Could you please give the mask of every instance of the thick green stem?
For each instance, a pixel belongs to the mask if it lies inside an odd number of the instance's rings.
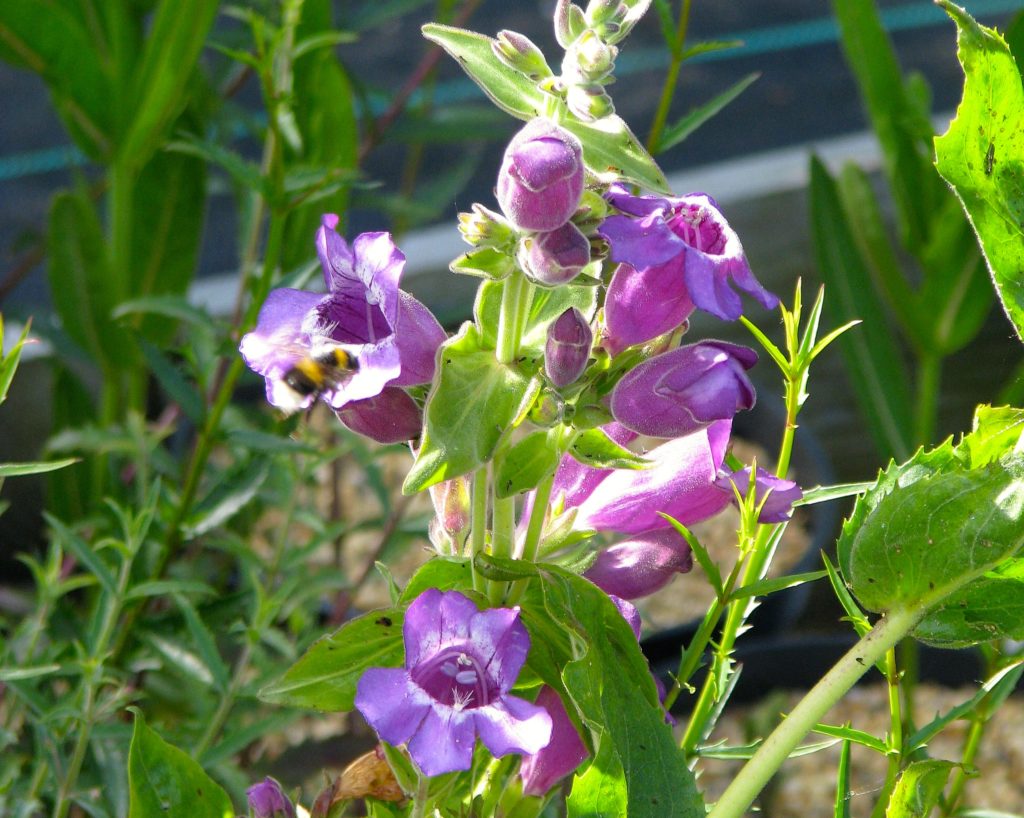
[[[831,669],[766,739],[728,787],[709,814],[709,818],[741,818],[764,787],[806,735],[850,689],[856,681],[917,624],[923,614],[923,609],[891,611],[849,651]]]
[[[682,56],[687,34],[691,0],[682,0],[678,22],[674,40],[672,44],[669,67],[666,73],[658,105],[646,143],[648,149],[652,154],[657,152],[674,96],[682,63]]]
[[[505,364],[513,362],[518,355],[521,329],[523,321],[521,314],[529,283],[521,272],[517,271],[505,279],[502,295],[499,320],[496,355],[498,362]]]
[[[536,488],[532,510],[520,558],[530,561],[536,561],[544,521],[550,500],[554,479],[554,473],[543,480]]]

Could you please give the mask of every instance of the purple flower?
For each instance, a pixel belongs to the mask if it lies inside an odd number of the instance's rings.
[[[248,366],[266,378],[268,400],[272,405],[290,411],[308,407],[318,395],[336,410],[350,403],[379,395],[386,386],[401,387],[429,382],[433,377],[435,352],[446,336],[438,322],[424,305],[397,287],[406,261],[387,233],[363,233],[355,239],[351,248],[335,230],[339,217],[327,213],[315,241],[329,292],[325,295],[293,289],[272,290],[260,312],[256,328],[244,336],[239,349]],[[357,365],[357,370],[327,376],[320,388],[297,391],[286,383],[286,376],[299,362],[335,349],[342,349]]]
[[[757,520],[762,523],[777,523],[787,521],[791,515],[793,503],[802,498],[803,492],[795,482],[780,478],[763,469],[758,466],[755,481],[755,499],[758,506],[763,503]],[[728,492],[731,498],[735,499],[733,484],[742,496],[746,496],[749,486],[751,469],[749,466],[744,469],[723,475],[715,481],[715,485]]]
[[[416,402],[402,389],[386,385],[379,394],[368,398],[348,402],[336,411],[337,416],[349,429],[378,442],[386,444],[403,442],[419,437],[422,426],[422,411]]]
[[[590,263],[590,242],[573,222],[567,222],[561,226],[550,231],[539,233],[523,240],[520,252],[520,265],[529,278],[541,286],[553,287],[569,283]]]
[[[574,307],[570,307],[549,325],[546,342],[544,360],[545,372],[555,387],[561,389],[576,381],[582,374],[586,368],[590,354],[593,336],[590,326],[580,311]]]
[[[584,172],[581,144],[575,136],[545,118],[534,118],[515,135],[506,149],[498,177],[496,195],[505,214],[513,224],[521,230],[550,231],[565,224],[575,212],[583,192]]]
[[[611,395],[610,406],[613,415],[620,424],[640,434],[658,437],[676,437],[687,434],[714,421],[733,417],[737,411],[751,408],[755,401],[755,391],[745,372],[756,363],[758,356],[752,349],[719,341],[706,341],[665,352],[639,364],[619,381]]]
[[[530,637],[519,619],[519,608],[478,610],[471,600],[459,592],[428,589],[409,606],[404,620],[405,668],[369,668],[358,681],[355,706],[383,740],[395,745],[404,744],[420,769],[428,776],[470,769],[476,736],[497,757],[513,752],[535,754],[551,740],[551,718],[543,708],[508,694],[529,652]]]
[[[296,818],[296,810],[292,803],[284,793],[279,783],[271,777],[266,777],[263,782],[254,785],[247,790],[248,805],[252,818]]]
[[[575,771],[589,754],[558,693],[553,688],[544,685],[537,696],[536,703],[550,715],[552,725],[550,742],[538,752],[524,757],[520,769],[524,795],[542,796],[559,780]]]
[[[607,593],[628,600],[645,597],[666,586],[677,573],[684,573],[691,570],[693,563],[691,549],[685,539],[673,527],[640,533],[625,541],[617,543],[601,551],[595,563],[583,575]]]
[[[711,197],[698,193],[680,197],[631,196],[623,187],[613,187],[608,199],[624,215],[609,216],[599,230],[611,244],[611,260],[621,263],[608,289],[606,312],[613,354],[624,347],[654,338],[679,326],[694,306],[725,320],[736,320],[742,313],[742,302],[730,285],[734,285],[770,309],[778,305],[778,298],[763,288],[752,274],[737,235],[729,226]]]
[[[731,420],[719,420],[704,428],[656,447],[644,456],[653,464],[643,470],[587,470],[594,473],[575,476],[572,503],[566,498],[566,506],[578,508],[574,526],[578,530],[610,531],[628,534],[637,534],[671,526],[658,512],[670,515],[683,524],[689,525],[713,516],[728,504],[728,499],[713,483],[722,464],[731,428]]]

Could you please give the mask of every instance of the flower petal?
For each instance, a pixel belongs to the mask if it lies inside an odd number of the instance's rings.
[[[401,372],[391,383],[392,386],[411,386],[430,382],[434,377],[436,352],[439,347],[446,339],[447,335],[437,320],[427,307],[407,293],[399,290],[398,311],[398,322],[396,328],[397,343],[400,354]]]
[[[688,435],[658,446],[645,456],[654,463],[650,468],[636,471],[616,470],[601,482],[579,507],[574,527],[579,530],[614,531],[633,534],[668,527],[668,523],[657,512],[664,512],[686,525],[708,518],[722,509],[729,502],[713,483],[722,462],[732,420],[724,420]]]
[[[415,734],[407,744],[410,755],[424,774],[430,776],[470,769],[475,742],[475,722],[472,711],[458,710],[451,707],[436,704],[429,708],[425,717],[419,724]]]
[[[524,757],[520,769],[524,795],[543,796],[557,781],[576,770],[589,754],[558,693],[552,688],[545,685],[537,696],[536,704],[548,711],[552,722],[551,739],[546,746],[534,754]]]
[[[477,731],[484,744],[496,758],[512,752],[527,754],[536,753],[550,742],[552,731],[552,719],[547,710],[518,697],[508,695],[486,707],[473,711]]]
[[[400,668],[370,668],[363,673],[357,684],[355,706],[370,725],[384,741],[394,745],[403,744],[411,738],[430,710],[432,702],[425,692],[412,682],[407,672]]]
[[[638,599],[647,596],[664,587],[679,573],[684,573],[692,569],[692,553],[686,540],[673,527],[641,533],[628,540],[620,542],[602,550],[594,564],[583,575],[607,593],[626,600]]]
[[[695,306],[686,286],[680,263],[680,257],[674,257],[659,265],[640,269],[621,263],[616,269],[609,285],[605,302],[605,334],[602,344],[614,356],[627,347],[647,341],[677,328],[690,316]]]
[[[384,444],[399,443],[418,437],[422,429],[422,412],[414,400],[402,390],[388,385],[379,394],[366,398],[347,402],[336,411],[337,416],[346,427],[366,437]]]
[[[269,378],[279,378],[307,353],[310,344],[309,337],[303,326],[311,310],[315,309],[322,297],[318,294],[290,288],[281,288],[270,291],[259,313],[256,327],[241,338],[240,351],[247,365],[256,372]]]
[[[470,639],[475,656],[485,664],[485,670],[494,687],[502,696],[512,687],[525,661],[530,645],[528,632],[520,620],[518,608],[496,608],[477,612],[470,622]]]
[[[454,644],[470,640],[470,622],[479,612],[476,606],[467,596],[455,591],[443,592],[433,587],[422,593],[407,609],[403,629],[405,649],[405,665],[408,670],[429,659],[441,650]],[[478,657],[484,663],[488,657]]]

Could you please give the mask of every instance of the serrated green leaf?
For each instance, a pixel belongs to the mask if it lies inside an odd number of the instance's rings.
[[[539,392],[541,379],[513,365],[500,364],[490,350],[482,348],[478,334],[473,324],[465,323],[457,335],[445,342],[439,351],[437,375],[425,408],[425,427],[420,449],[402,488],[409,495],[442,481],[468,473],[492,458],[502,438],[523,419]]]
[[[515,496],[523,492],[536,487],[543,479],[555,472],[560,459],[560,453],[549,444],[547,431],[535,431],[526,436],[501,456],[497,462],[497,470],[494,481],[496,497],[502,499]]]
[[[752,72],[707,102],[693,109],[678,121],[665,129],[655,150],[657,155],[674,147],[683,141],[691,134],[717,114],[740,95],[748,87],[760,77],[760,72]],[[716,44],[724,48],[727,44]]]
[[[322,638],[312,645],[305,655],[278,680],[260,691],[259,697],[266,702],[316,709],[327,712],[348,711],[353,708],[357,682],[368,667],[397,667],[402,664],[404,653],[402,633],[405,612],[397,607],[368,613],[346,624],[332,634]]]
[[[136,710],[134,730],[129,752],[128,775],[130,798],[129,818],[152,818],[159,815],[165,818],[231,818],[236,814],[226,792],[203,771],[202,767],[184,752],[167,743],[154,731],[147,726],[140,711]]]
[[[814,726],[814,732],[844,741],[862,745],[882,755],[886,754],[889,748],[884,741],[871,734],[861,730],[855,729],[847,725],[838,726],[820,723]]]
[[[979,238],[989,270],[1005,310],[1020,338],[1024,339],[1024,280],[1019,272],[1024,268],[1024,95],[1020,73],[1007,45],[997,32],[979,25],[962,9],[947,0],[940,0],[940,4],[955,21],[958,31],[958,54],[966,75],[964,94],[955,118],[945,134],[935,139],[936,167],[959,197]]]
[[[585,164],[604,181],[619,181],[629,184],[634,184],[657,193],[670,194],[667,180],[655,161],[621,118],[613,114],[591,122],[585,122],[571,116],[564,117],[560,122],[563,127],[579,138],[583,146]]]
[[[597,469],[645,469],[651,465],[650,461],[618,444],[599,428],[584,430],[574,440],[569,449],[569,454],[576,460],[584,465]]]
[[[927,818],[939,801],[951,770],[960,766],[952,762],[934,759],[912,763],[901,773],[887,805],[886,818]]]
[[[978,467],[997,460],[1011,452],[1020,452],[1024,433],[1024,410],[1011,407],[993,407],[983,405],[976,407],[972,431],[966,435],[956,448],[968,454],[970,467]]]
[[[492,50],[493,39],[477,33],[453,27],[431,23],[423,26],[423,35],[429,40],[439,45],[456,60],[466,73],[497,106],[509,114],[523,120],[528,120],[542,114],[545,106],[544,95],[528,77],[501,62]]]
[[[962,457],[948,442],[929,452],[919,452],[911,462],[884,471],[874,489],[859,499],[837,545],[844,576],[861,604],[873,611],[915,608],[936,608],[920,624],[916,636],[945,644],[967,644],[999,637],[1002,632],[1019,633],[1024,626],[1024,605],[1020,604],[1019,578],[1011,571],[992,571],[1017,553],[1024,538],[1024,460],[1019,458],[991,463],[978,469],[965,469]]]
[[[834,182],[823,164],[812,156],[810,182],[812,233],[817,264],[830,295],[828,303],[834,324],[859,319],[866,321],[862,328],[844,334],[839,341],[856,396],[880,453],[902,459],[909,457],[913,425],[908,375],[899,348],[885,319],[885,312],[852,235]]]

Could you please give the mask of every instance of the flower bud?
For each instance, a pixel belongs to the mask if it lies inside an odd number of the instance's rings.
[[[247,795],[250,814],[251,818],[296,818],[296,809],[283,791],[279,783],[272,778],[268,777],[262,782],[254,785],[247,790]]]
[[[568,89],[566,99],[569,109],[583,120],[592,121],[614,113],[615,109],[611,98],[604,90],[603,86],[598,83],[572,84]]]
[[[529,412],[528,418],[530,422],[542,428],[551,428],[563,420],[565,413],[565,404],[552,390],[542,389]]]
[[[745,372],[757,362],[757,353],[748,348],[720,341],[705,341],[674,349],[644,361],[621,378],[611,395],[610,408],[617,421],[635,432],[656,437],[673,438],[688,434],[717,420],[730,419],[739,411],[754,407],[755,391]]]
[[[500,247],[512,244],[516,235],[506,220],[499,214],[492,211],[478,203],[473,203],[470,213],[463,212],[458,214],[459,223],[458,228],[464,240],[469,244],[475,247]]]
[[[492,49],[495,55],[507,66],[521,72],[535,81],[552,75],[552,71],[548,65],[541,50],[526,36],[514,31],[504,30],[498,33],[496,41],[492,43]]]
[[[597,25],[613,20],[617,17],[623,16],[625,12],[625,7],[620,0],[591,0],[587,7],[585,15],[587,22],[592,25]]]
[[[550,231],[565,224],[575,212],[583,192],[584,172],[581,144],[575,136],[544,118],[535,118],[515,135],[506,149],[498,177],[496,195],[504,213],[513,224],[521,230]]]
[[[586,27],[586,20],[583,10],[570,0],[556,0],[554,15],[554,23],[556,39],[559,45],[564,49],[568,49]]]
[[[438,522],[444,531],[452,535],[457,535],[462,533],[468,528],[470,520],[470,502],[469,485],[466,477],[456,477],[428,487]]]
[[[590,261],[590,243],[580,230],[570,221],[558,228],[528,237],[520,244],[519,257],[520,264],[529,278],[541,286],[552,287],[563,285],[575,278]]]
[[[574,44],[563,60],[563,76],[570,82],[596,82],[605,78],[612,72],[617,51],[616,47],[607,45],[593,30],[588,29]]]
[[[667,528],[638,534],[626,541],[618,543],[601,551],[595,563],[583,575],[607,593],[629,600],[645,597],[666,586],[676,573],[684,573],[692,569],[692,555],[690,547],[686,541],[675,529]]]
[[[586,368],[593,339],[592,332],[585,318],[575,307],[571,307],[549,325],[545,350],[545,371],[548,377],[557,388],[563,388],[577,380]]]

